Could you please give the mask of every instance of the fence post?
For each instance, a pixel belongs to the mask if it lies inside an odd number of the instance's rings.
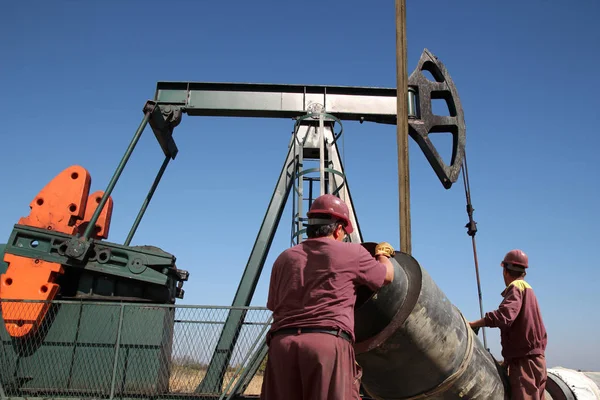
[[[2,383],[0,380],[0,399],[7,399],[7,398],[3,389]]]
[[[240,367],[232,377],[226,390],[224,390],[219,400],[222,400],[231,386],[236,376],[238,376],[238,379],[235,385],[225,400],[231,400],[234,395],[244,394],[242,393],[238,393],[243,386],[245,385],[247,380],[253,378],[250,374],[254,375],[259,365],[254,368],[256,363],[259,363],[258,358],[265,358],[260,356],[266,346],[266,334],[264,338],[263,336],[268,330],[272,321],[272,315],[271,315],[256,338],[254,342],[248,350],[247,354],[241,362]],[[251,356],[250,362],[249,362],[244,369],[244,365]],[[259,346],[257,350],[252,355],[252,351],[258,347]]]
[[[111,400],[114,398],[114,394],[116,382],[116,376],[119,357],[120,346],[122,329],[125,305],[121,304],[119,320],[118,328],[117,337],[115,345],[115,352],[113,368],[111,384],[110,399]]]

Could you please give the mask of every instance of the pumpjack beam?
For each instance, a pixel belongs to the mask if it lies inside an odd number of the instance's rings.
[[[316,107],[321,107],[340,120],[397,124],[397,90],[393,88],[303,85],[205,82],[157,82],[155,102],[162,107],[167,107],[171,110],[181,110],[190,116],[216,116],[270,118],[297,118],[305,115]],[[409,134],[418,144],[444,187],[448,190],[459,176],[462,163],[466,134],[463,109],[454,83],[443,63],[426,48],[422,54],[417,66],[408,78],[408,114]],[[452,156],[450,165],[446,165],[429,138],[429,134],[448,133],[453,136]],[[450,115],[442,116],[433,114],[432,100],[445,100]],[[429,71],[436,81],[429,80],[422,71]]]
[[[396,124],[396,89],[390,88],[274,84],[199,82],[158,82],[155,99],[160,103],[183,106],[187,115],[198,116],[254,117],[263,118],[296,118],[307,114],[314,105],[321,105],[330,113],[342,120],[367,121],[390,124]]]

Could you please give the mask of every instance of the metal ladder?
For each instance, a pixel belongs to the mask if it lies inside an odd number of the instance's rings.
[[[323,111],[322,106],[318,105],[317,110],[297,119],[293,135],[292,148],[296,165],[294,169],[293,181],[292,228],[290,246],[301,243],[305,238],[305,216],[315,198],[323,194],[332,194],[337,196],[347,203],[350,211],[353,226],[358,226],[357,220],[341,158],[337,143],[343,133],[343,127],[341,121]],[[353,242],[358,242],[362,240],[360,230],[358,229],[350,235],[349,240]],[[315,193],[315,182],[319,183],[319,190]],[[336,122],[339,126],[339,132],[335,132]],[[308,196],[304,196],[307,188]]]

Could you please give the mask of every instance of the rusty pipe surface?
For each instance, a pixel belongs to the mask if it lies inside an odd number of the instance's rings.
[[[362,384],[368,395],[375,399],[474,399],[509,400],[508,380],[505,371],[485,348],[469,326],[467,321],[456,307],[452,304],[427,273],[412,256],[398,251],[392,260],[395,270],[394,281],[375,293],[361,288],[355,309],[356,359],[363,369]],[[376,243],[363,243],[364,247],[373,254]]]

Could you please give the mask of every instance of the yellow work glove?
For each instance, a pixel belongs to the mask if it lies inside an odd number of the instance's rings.
[[[389,243],[385,242],[381,242],[376,246],[375,251],[375,256],[381,255],[385,256],[389,258],[394,256],[395,255],[395,251],[394,249]]]

